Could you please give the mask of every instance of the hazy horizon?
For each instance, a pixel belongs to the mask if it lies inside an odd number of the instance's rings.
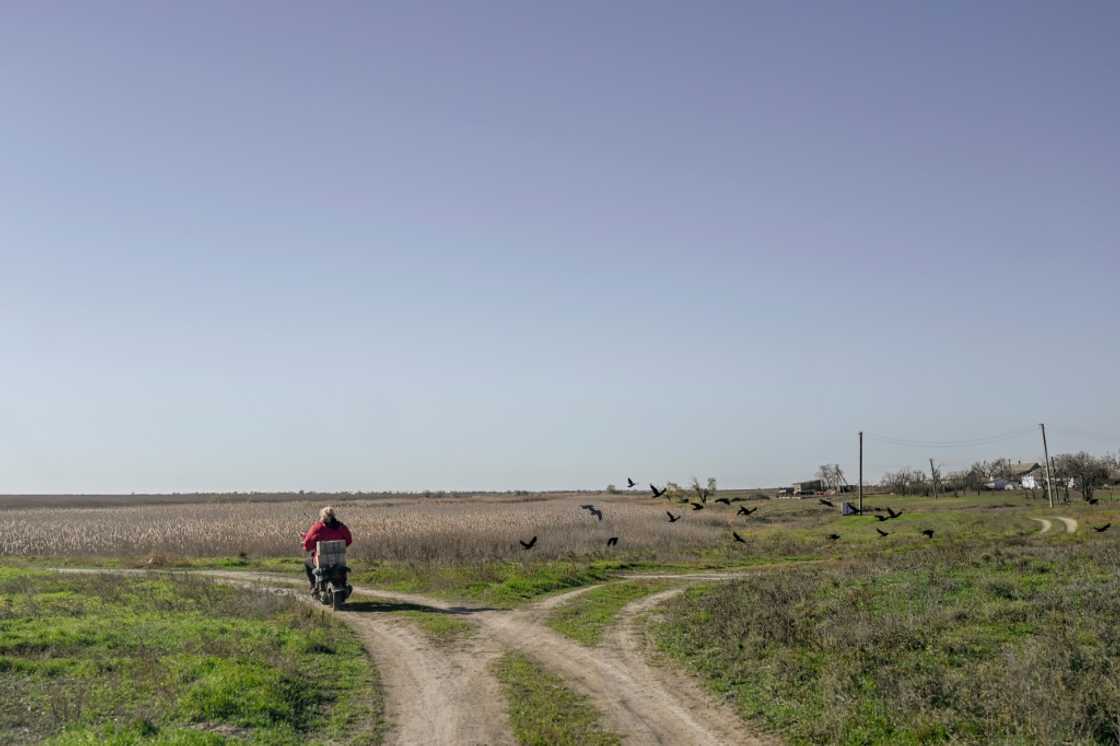
[[[1,138],[0,185],[0,494],[588,488],[713,476],[724,486],[774,486],[812,477],[818,464],[838,462],[855,482],[858,430],[867,431],[866,481],[899,467],[956,469],[982,458],[1042,459],[1037,423],[1046,421],[1051,453],[1120,451],[1116,281],[1120,274],[1120,100],[1116,95],[1120,5],[1098,1],[1053,8],[1012,3],[918,5],[583,3],[539,7],[510,3],[305,6],[199,3],[163,7],[126,3],[11,5],[0,28]]]

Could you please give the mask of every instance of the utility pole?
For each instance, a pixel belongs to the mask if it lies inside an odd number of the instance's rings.
[[[1040,423],[1044,453],[1044,462],[1046,466],[1047,494],[1048,493],[1049,506],[1052,510],[1054,506],[1052,481],[1051,478],[1050,459],[1048,453],[1047,442],[1044,423]]]
[[[933,458],[930,458],[929,460],[931,471],[931,481],[934,498],[938,497],[938,481]]]
[[[862,516],[863,509],[863,432],[859,430],[859,480],[858,495],[859,511]]]

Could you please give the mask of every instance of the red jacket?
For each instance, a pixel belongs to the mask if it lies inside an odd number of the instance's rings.
[[[304,536],[303,547],[305,551],[315,551],[317,541],[344,540],[348,547],[352,542],[352,537],[348,528],[342,522],[335,522],[333,526],[329,526],[321,521],[317,521],[310,528]]]

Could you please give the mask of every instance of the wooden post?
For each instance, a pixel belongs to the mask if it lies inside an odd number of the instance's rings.
[[[1046,467],[1047,491],[1048,492],[1049,506],[1051,509],[1054,507],[1053,492],[1051,477],[1050,460],[1048,454],[1048,449],[1044,423],[1040,423],[1040,427],[1041,431],[1044,450],[1044,456]]]
[[[863,509],[863,432],[859,430],[859,480],[858,495],[859,511],[862,516]]]

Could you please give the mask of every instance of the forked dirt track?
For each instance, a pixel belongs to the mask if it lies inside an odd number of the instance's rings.
[[[1055,520],[1061,522],[1064,526],[1067,534],[1072,534],[1076,532],[1079,525],[1077,520],[1069,517],[1051,516]],[[1046,534],[1051,530],[1053,525],[1051,520],[1040,518],[1032,518],[1029,519],[1040,523],[1042,527],[1038,534]]]
[[[479,636],[455,645],[436,646],[409,621],[384,613],[345,612],[338,616],[354,628],[376,664],[385,700],[386,716],[391,726],[385,743],[402,745],[425,744],[509,745],[516,744],[509,725],[503,694],[490,669],[492,663],[501,652],[501,647]],[[354,588],[357,593],[374,596],[379,600],[393,601],[466,615],[476,613],[471,609],[410,594],[388,594],[370,589]],[[261,583],[303,586],[302,582],[287,576],[259,573],[209,571],[201,574],[232,582],[251,580]]]
[[[659,664],[651,642],[643,632],[643,618],[661,604],[684,591],[684,587],[677,587],[639,599],[624,607],[614,625],[607,633],[604,646],[617,654],[624,667],[642,680],[654,682],[661,691],[670,692],[689,705],[689,716],[710,728],[718,726],[726,733],[723,743],[777,744],[774,739],[745,736],[743,722],[728,703],[717,701],[692,678],[672,664]]]
[[[381,601],[408,604],[457,615],[476,624],[479,634],[457,645],[436,645],[407,620],[387,613],[342,612],[339,617],[356,630],[379,670],[390,728],[385,743],[397,745],[432,744],[514,744],[502,690],[491,670],[492,662],[507,648],[527,653],[577,691],[588,696],[612,730],[624,736],[626,744],[768,744],[774,741],[753,737],[729,706],[718,702],[686,675],[670,666],[652,666],[648,661],[648,645],[638,629],[640,616],[682,590],[683,586],[643,598],[625,607],[601,646],[587,647],[562,636],[541,623],[548,612],[597,586],[583,587],[516,610],[496,610],[467,607],[426,596],[355,586],[355,593]],[[251,581],[259,587],[288,590],[302,585],[301,579],[276,574],[227,571],[193,572],[233,583]],[[700,573],[688,575],[634,575],[625,579],[660,578],[690,582],[730,580],[747,573]]]
[[[1064,524],[1066,529],[1066,533],[1072,534],[1076,532],[1078,528],[1078,522],[1076,519],[1065,517],[1055,517],[1056,519]]]
[[[365,615],[349,614],[343,616],[356,630],[374,659],[381,679],[386,703],[386,715],[392,728],[386,742],[398,744],[515,744],[509,725],[503,696],[498,683],[490,671],[491,662],[502,652],[496,645],[475,641],[449,649],[435,649],[413,625],[403,620],[374,620]]]

